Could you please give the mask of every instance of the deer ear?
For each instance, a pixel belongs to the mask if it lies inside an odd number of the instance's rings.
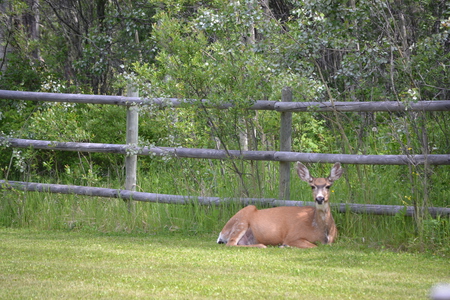
[[[297,171],[297,173],[301,180],[302,180],[309,183],[310,181],[311,183],[313,179],[312,178],[307,167],[301,163],[299,162],[297,162],[297,167],[296,165]]]
[[[343,172],[344,171],[339,162],[335,163],[331,170],[330,175],[328,178],[331,182],[333,182],[337,180],[342,176]]]

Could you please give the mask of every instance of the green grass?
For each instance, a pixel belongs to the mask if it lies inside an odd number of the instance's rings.
[[[426,299],[430,288],[436,283],[450,281],[450,263],[448,258],[429,255],[350,248],[343,243],[311,249],[272,248],[262,249],[234,248],[216,244],[215,235],[187,236],[180,234],[111,234],[58,231],[35,231],[23,229],[4,229],[0,230],[0,299],[7,299],[226,299]]]
[[[173,232],[187,235],[210,234],[217,234],[232,215],[242,208],[242,204],[232,203],[220,206],[204,206],[194,203],[187,205],[178,205],[154,203],[135,202],[135,214],[130,214],[127,210],[127,206],[123,200],[82,196],[31,192],[14,191],[3,191],[0,200],[0,227],[11,228],[19,228],[39,230],[69,230],[99,233],[163,234]],[[424,252],[450,257],[450,236],[449,217],[425,220],[422,234],[418,233],[413,218],[401,215],[391,216],[366,215],[350,213],[343,214],[335,212],[334,216],[339,232],[338,239],[348,244],[358,245],[378,249],[388,249],[396,251]]]

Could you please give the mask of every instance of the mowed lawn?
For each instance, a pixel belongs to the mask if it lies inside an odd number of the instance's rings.
[[[0,299],[427,299],[430,288],[437,283],[450,281],[450,258],[432,256],[428,254],[399,253],[367,249],[354,249],[342,244],[309,249],[277,248],[260,249],[227,247],[215,243],[215,237],[172,235],[116,234],[52,231],[36,231],[2,228],[0,232]]]

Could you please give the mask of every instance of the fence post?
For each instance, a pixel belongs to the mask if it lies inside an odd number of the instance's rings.
[[[291,151],[292,121],[292,112],[281,112],[280,137],[280,151]],[[279,198],[285,200],[290,199],[290,162],[280,162],[279,173],[280,175],[279,180]],[[284,87],[282,90],[282,102],[292,102],[292,91],[290,87]]]
[[[125,161],[126,173],[125,190],[136,191],[137,165],[137,153],[134,153],[134,149],[135,149],[138,143],[138,129],[139,111],[139,107],[135,105],[128,105],[127,108],[126,138],[126,143],[129,148]],[[127,97],[139,97],[139,93],[137,88],[130,83],[127,88]],[[134,204],[133,200],[126,200],[127,202],[129,212],[134,212]]]

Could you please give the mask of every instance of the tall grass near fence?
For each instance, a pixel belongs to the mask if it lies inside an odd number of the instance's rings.
[[[243,206],[238,201],[216,206],[202,206],[194,201],[187,205],[136,202],[134,214],[130,214],[123,200],[67,195],[1,190],[2,196],[0,202],[0,226],[9,227],[32,228],[46,230],[67,230],[113,232],[132,232],[154,234],[167,234],[175,232],[191,235],[203,235],[208,239],[214,239],[228,219]],[[333,212],[339,231],[338,243],[343,243],[357,247],[371,247],[398,250],[422,251],[450,255],[450,226],[449,217],[423,218],[422,227],[418,227],[416,220],[401,213],[391,216],[383,216]],[[227,169],[227,163],[218,161],[202,163],[197,160],[175,160],[143,163],[144,169],[139,174],[137,190],[156,193],[196,196],[242,197],[244,188],[238,175],[222,171]],[[334,203],[355,203],[405,205],[411,205],[415,196],[410,194],[411,188],[407,176],[408,168],[396,166],[345,166],[345,176],[334,184],[330,201]],[[277,198],[278,186],[271,181],[276,175],[276,168],[270,163],[260,162],[256,164],[247,163],[244,175],[247,192],[253,197]],[[308,185],[300,181],[292,168],[291,200],[312,201],[311,191]],[[446,205],[448,190],[437,186],[430,193],[434,206]],[[312,164],[311,169],[313,176],[328,176],[331,165]],[[113,180],[101,182],[103,187],[121,188],[119,181]],[[434,180],[439,182],[447,177],[437,168]],[[60,179],[66,184],[70,183],[70,178],[61,175]]]
[[[122,200],[41,193],[9,191],[3,193],[1,201],[0,223],[2,227],[23,228],[31,228],[41,230],[58,230],[96,232],[116,232],[158,234],[182,233],[188,235],[201,235],[208,239],[215,239],[218,233],[229,218],[242,206],[237,203],[220,206],[203,206],[194,202],[188,205],[180,205],[137,202],[134,214],[130,214]],[[439,218],[427,220],[424,236],[420,241],[413,219],[400,214],[395,216],[361,215],[348,212],[342,214],[335,212],[334,214],[339,233],[338,243],[356,247],[365,247],[406,251],[423,251],[446,255],[450,254],[450,234],[448,218]]]
[[[119,199],[110,199],[80,196],[25,192],[8,191],[3,193],[1,203],[0,224],[5,227],[22,228],[33,228],[43,230],[74,230],[108,232],[130,232],[154,234],[168,232],[183,232],[187,234],[206,234],[216,231],[227,216],[223,207],[212,207],[200,206],[194,202],[189,205],[177,205],[154,203],[147,203],[137,202],[134,214],[129,212],[125,203]],[[230,212],[235,209],[229,208]]]

